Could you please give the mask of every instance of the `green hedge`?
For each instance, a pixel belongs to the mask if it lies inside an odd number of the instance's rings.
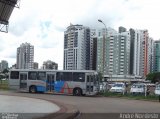
[[[0,90],[8,90],[9,89],[8,84],[8,80],[0,80]]]
[[[134,99],[141,100],[139,99],[146,100],[157,100],[158,102],[159,99],[157,95],[148,95],[145,97],[144,93],[143,95],[141,94],[135,94],[137,95],[133,94],[135,95],[128,93],[129,94],[124,94],[124,95],[121,93],[119,93],[105,92],[104,93],[102,92],[99,94],[105,97],[121,97],[130,99]]]

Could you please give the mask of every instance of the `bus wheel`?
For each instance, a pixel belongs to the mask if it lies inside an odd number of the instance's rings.
[[[73,95],[76,96],[81,96],[82,94],[82,90],[79,88],[75,88],[73,91]]]
[[[36,87],[37,86],[30,86],[29,91],[31,93],[36,93],[37,92]]]

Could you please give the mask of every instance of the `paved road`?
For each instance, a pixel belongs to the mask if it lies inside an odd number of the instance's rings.
[[[35,98],[39,98],[48,100],[52,100],[58,102],[75,106],[80,112],[85,113],[160,113],[160,103],[158,102],[143,101],[135,100],[122,99],[118,98],[99,97],[81,97],[62,95],[44,94],[36,94],[22,93],[8,92],[4,92],[0,91],[0,94],[5,94],[23,96]]]

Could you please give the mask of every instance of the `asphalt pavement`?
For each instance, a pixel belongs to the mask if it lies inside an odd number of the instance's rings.
[[[118,116],[121,114],[135,114],[139,113],[148,114],[159,114],[155,119],[159,119],[160,117],[160,103],[157,101],[158,102],[139,100],[129,99],[117,98],[107,97],[91,96],[93,97],[85,96],[76,96],[66,95],[46,94],[37,94],[23,93],[7,91],[0,91],[0,94],[5,95],[23,96],[24,97],[37,98],[45,100],[48,100],[58,103],[66,108],[67,111],[64,111],[66,114],[75,112],[75,109],[79,110],[81,116],[78,117],[81,117],[76,119],[87,119],[90,117],[99,119],[100,116],[105,117],[107,113],[107,116],[111,116],[109,119],[114,116],[117,119],[117,114]],[[148,118],[146,119],[151,119],[149,118]],[[106,114],[104,115],[101,114]],[[73,109],[72,107],[73,105]]]

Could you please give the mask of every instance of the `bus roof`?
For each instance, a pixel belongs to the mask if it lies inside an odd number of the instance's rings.
[[[84,72],[88,73],[92,73],[92,72],[96,73],[96,71],[94,70],[55,70],[41,69],[10,69],[10,71],[41,71],[54,72],[82,72],[86,73]]]

